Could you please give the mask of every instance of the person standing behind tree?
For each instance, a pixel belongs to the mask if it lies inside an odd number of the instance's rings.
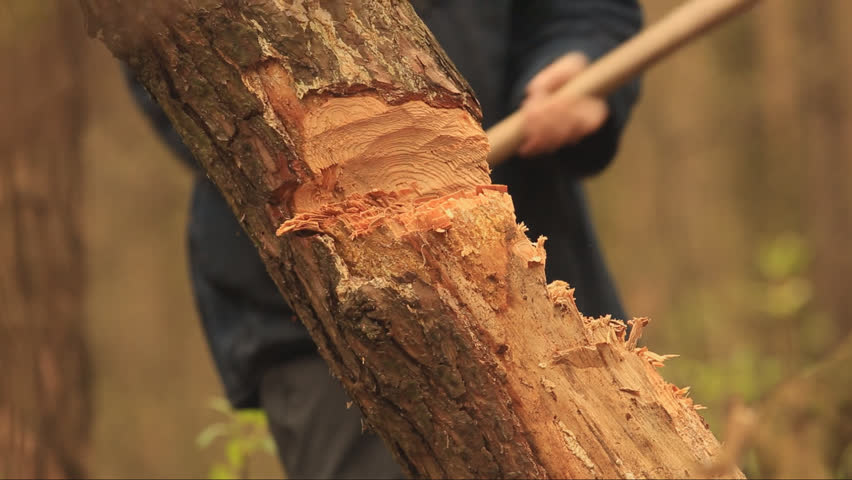
[[[642,15],[636,0],[413,0],[413,6],[473,88],[481,104],[485,129],[520,106],[525,119],[525,138],[517,157],[493,169],[493,183],[508,185],[518,216],[530,229],[531,237],[548,236],[547,279],[563,279],[576,288],[577,305],[585,315],[627,318],[600,252],[586,206],[580,180],[603,170],[616,154],[620,136],[639,91],[635,81],[604,99],[588,98],[551,104],[542,101],[591,62],[639,31]],[[282,461],[289,478],[401,478],[402,471],[378,437],[361,433],[361,417],[357,409],[347,409],[348,398],[339,383],[333,379],[302,324],[281,320],[293,315],[222,196],[195,163],[161,110],[132,78],[128,77],[135,97],[160,134],[196,172],[188,233],[191,276],[197,305],[211,352],[230,403],[236,408],[264,408]]]

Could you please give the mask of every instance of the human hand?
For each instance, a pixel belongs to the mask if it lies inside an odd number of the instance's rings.
[[[575,52],[564,55],[540,71],[526,86],[526,97],[521,106],[520,111],[524,118],[524,139],[518,151],[519,155],[526,157],[552,152],[565,145],[575,144],[583,138],[601,128],[609,114],[609,109],[605,100],[590,96],[547,101],[561,86],[581,72],[588,64],[588,58],[582,53]]]

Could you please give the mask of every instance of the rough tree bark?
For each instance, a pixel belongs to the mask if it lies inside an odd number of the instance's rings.
[[[223,0],[138,2],[82,0],[90,31],[136,71],[225,196],[260,252],[274,280],[307,327],[332,370],[407,471],[415,477],[700,477],[700,465],[718,454],[718,444],[684,394],[662,380],[654,368],[662,359],[623,339],[624,325],[613,320],[584,318],[576,309],[571,290],[563,281],[545,285],[543,240],[531,242],[515,219],[511,199],[502,187],[491,185],[485,160],[487,141],[479,124],[480,110],[472,92],[407,2],[369,0],[348,2],[264,0],[237,2]]]
[[[0,104],[4,113],[0,121],[0,373],[0,478],[83,478],[89,435],[90,403],[86,349],[83,337],[83,297],[84,258],[81,245],[80,204],[82,188],[81,175],[80,141],[84,118],[84,102],[79,57],[85,37],[81,34],[79,9],[65,1],[37,2],[17,0],[0,4],[0,50],[6,67],[0,73]]]

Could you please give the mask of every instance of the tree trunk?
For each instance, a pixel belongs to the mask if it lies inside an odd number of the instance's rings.
[[[84,268],[80,220],[81,180],[80,137],[84,107],[78,57],[85,38],[79,32],[79,11],[66,1],[40,2],[17,0],[0,4],[0,46],[6,66],[0,74],[0,100],[4,113],[0,121],[0,302],[0,478],[64,478],[85,476],[84,465],[89,433],[90,404],[86,350],[83,338],[83,282]]]
[[[852,384],[852,371],[849,367],[852,357],[852,334],[835,349],[827,354],[825,359],[808,368],[778,387],[761,403],[759,410],[762,420],[754,438],[762,474],[769,478],[844,478],[837,476],[845,451],[852,442],[852,390],[840,386]]]
[[[251,2],[167,0],[153,3],[82,0],[91,31],[134,68],[223,193],[258,249],[273,279],[309,330],[329,366],[404,467],[413,477],[701,477],[701,467],[718,453],[718,444],[688,399],[654,370],[662,359],[623,339],[623,323],[582,317],[565,282],[545,283],[543,238],[531,243],[514,217],[511,199],[503,187],[491,185],[485,158],[488,147],[474,95],[407,2],[378,1],[338,2],[257,0]]]

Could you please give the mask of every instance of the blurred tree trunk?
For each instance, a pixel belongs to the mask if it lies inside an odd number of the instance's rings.
[[[806,176],[801,184],[808,209],[805,224],[814,250],[820,253],[814,257],[814,282],[817,299],[828,309],[838,328],[837,341],[852,329],[852,297],[848,292],[848,279],[852,279],[852,250],[848,247],[852,235],[852,137],[852,93],[847,80],[852,73],[852,56],[849,52],[850,38],[847,19],[852,15],[852,2],[835,0],[817,8],[797,4],[796,20],[802,35],[796,56],[802,60],[801,68],[797,69],[799,90],[795,96],[799,99],[800,117],[798,125],[806,154],[798,159],[806,165]]]
[[[762,423],[757,440],[762,473],[773,478],[825,478],[833,476],[837,470],[843,451],[852,442],[852,399],[848,385],[852,384],[849,366],[852,356],[852,298],[847,291],[848,279],[852,278],[852,251],[848,246],[852,231],[852,121],[852,97],[847,80],[852,73],[852,57],[847,50],[852,39],[846,21],[852,13],[852,3],[842,0],[823,2],[818,6],[790,0],[785,2],[766,2],[763,21],[758,24],[759,46],[763,53],[760,71],[764,85],[763,122],[773,138],[768,138],[764,165],[768,178],[786,179],[770,183],[784,187],[767,198],[787,199],[783,206],[791,207],[809,246],[815,252],[811,276],[816,303],[834,322],[821,327],[832,333],[823,349],[829,353],[785,382],[769,395],[761,407]],[[769,209],[782,210],[776,203],[763,212],[764,218],[781,216]],[[793,344],[804,329],[789,333]]]
[[[42,2],[17,0],[0,4],[0,50],[5,60],[0,79],[0,104],[4,106],[0,129],[0,309],[0,478],[38,478],[83,477],[89,432],[90,405],[86,349],[83,339],[83,301],[84,267],[80,223],[81,177],[79,147],[84,105],[78,58],[84,37],[78,33],[80,16],[72,3],[61,0]]]
[[[764,165],[766,177],[777,180],[769,183],[782,187],[767,198],[781,198],[795,215],[799,228],[806,233],[807,241],[815,252],[812,276],[818,301],[834,319],[838,341],[851,331],[852,300],[842,279],[852,278],[852,252],[848,247],[848,240],[852,234],[852,151],[852,96],[844,80],[852,73],[852,57],[847,51],[851,37],[845,21],[852,12],[852,2],[837,0],[820,3],[819,8],[804,2],[766,2],[763,21],[758,24],[759,48],[763,53],[760,69],[764,95],[762,104],[764,125],[773,138],[767,138]],[[780,217],[769,209],[779,209],[776,203],[761,212],[764,219]]]
[[[111,0],[82,0],[91,31],[134,68],[223,193],[260,252],[275,282],[307,327],[332,370],[407,471],[415,477],[701,477],[701,466],[718,454],[718,444],[695,411],[691,400],[660,378],[653,365],[663,360],[623,339],[623,324],[582,317],[564,281],[545,286],[543,241],[531,243],[515,219],[510,196],[491,184],[485,159],[487,145],[474,95],[407,2],[365,1],[288,3],[270,0],[247,2],[169,0],[144,4]]]
[[[852,443],[852,391],[848,386],[852,384],[852,334],[821,361],[780,385],[760,406],[761,423],[756,438],[756,446],[761,466],[761,473],[768,478],[831,478],[837,472],[844,452]]]

